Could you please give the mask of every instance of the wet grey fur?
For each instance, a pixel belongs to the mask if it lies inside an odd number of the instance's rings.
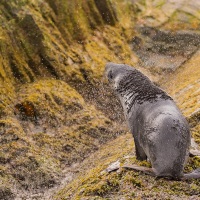
[[[156,177],[170,177],[174,179],[181,179],[185,178],[200,177],[196,171],[192,174],[183,175],[183,170],[188,158],[190,143],[190,132],[188,124],[173,100],[169,95],[150,81],[149,78],[144,75],[139,71],[127,65],[121,64],[107,63],[105,70],[105,74],[111,87],[116,93],[121,102],[128,125],[134,137],[137,159],[144,160],[149,159],[152,165],[152,170]]]

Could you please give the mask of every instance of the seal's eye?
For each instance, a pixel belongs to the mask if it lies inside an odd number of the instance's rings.
[[[113,79],[113,76],[112,71],[109,71],[108,75],[108,79],[111,79],[109,80]]]

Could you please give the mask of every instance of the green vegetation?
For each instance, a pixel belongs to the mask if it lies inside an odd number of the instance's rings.
[[[130,199],[156,198],[165,199],[180,197],[185,200],[190,196],[199,199],[199,180],[179,182],[153,178],[137,172],[125,170],[118,172],[108,173],[104,171],[110,164],[118,160],[122,163],[133,163],[150,167],[150,163],[137,161],[133,152],[134,145],[132,137],[125,128],[123,114],[115,97],[102,79],[105,63],[109,61],[134,65],[155,81],[160,80],[160,84],[176,99],[177,103],[190,122],[194,138],[200,145],[199,104],[199,51],[178,70],[171,74],[165,74],[166,78],[160,76],[160,71],[148,70],[140,67],[140,61],[129,45],[134,37],[139,34],[135,28],[139,25],[159,27],[173,31],[185,29],[194,30],[199,27],[199,13],[194,6],[190,10],[186,10],[187,2],[177,10],[176,5],[172,6],[169,1],[139,0],[134,2],[123,0],[91,0],[83,1],[47,0],[43,1],[31,0],[1,0],[0,9],[0,114],[0,199],[31,198],[31,194],[38,194],[38,198],[42,199],[45,192],[57,199],[119,199],[123,198]],[[199,158],[195,157],[189,160],[186,171],[190,171],[200,166]],[[68,172],[72,174],[72,180],[63,183]]]
[[[97,152],[91,157],[85,160],[85,162],[80,167],[81,171],[77,178],[75,179],[69,184],[58,192],[54,197],[56,199],[93,199],[97,198],[101,199],[118,199],[126,197],[128,199],[134,198],[137,199],[146,198],[155,199],[153,198],[162,199],[170,199],[176,197],[180,197],[186,200],[189,196],[196,195],[196,198],[198,198],[199,192],[199,184],[200,184],[198,180],[182,181],[174,181],[163,179],[156,179],[148,175],[130,170],[124,170],[108,173],[104,171],[108,165],[118,160],[122,163],[133,163],[142,165],[146,167],[146,163],[140,162],[135,160],[135,156],[132,150],[133,143],[129,141],[133,140],[132,139],[130,134],[126,134],[105,145]],[[196,168],[200,167],[200,162],[199,158],[195,157],[190,159],[186,168],[187,171],[191,171]],[[93,166],[88,165],[92,160]]]

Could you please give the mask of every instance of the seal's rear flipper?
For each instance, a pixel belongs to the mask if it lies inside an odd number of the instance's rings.
[[[156,176],[152,168],[142,167],[144,166],[132,165],[125,165],[123,166],[122,167],[122,168],[129,169],[137,171],[140,171],[144,173],[155,177]]]
[[[200,179],[200,168],[197,168],[197,169],[190,173],[186,174],[184,174],[184,175],[181,179],[181,180],[194,179]]]

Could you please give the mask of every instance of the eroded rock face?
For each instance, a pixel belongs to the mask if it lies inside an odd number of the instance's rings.
[[[132,41],[132,49],[137,52],[137,55],[141,58],[143,66],[150,68],[160,71],[165,70],[169,71],[173,71],[184,64],[188,60],[192,57],[195,52],[199,49],[200,45],[200,36],[197,32],[185,31],[181,31],[173,32],[150,27],[138,27],[139,36],[135,36]]]
[[[199,13],[200,7],[199,2],[195,1],[175,0],[165,1],[141,1],[133,0],[134,8],[137,12],[136,16],[139,29],[137,25],[138,34],[134,38],[134,44],[133,49],[141,59],[141,65],[148,67],[153,71],[162,74],[164,70],[164,75],[160,80],[159,84],[166,89],[176,101],[178,105],[188,119],[191,125],[193,135],[199,144],[199,105],[199,87],[200,89],[199,80],[200,75],[199,64]],[[84,181],[79,181],[79,178],[73,180],[72,183],[58,191],[54,198],[57,199],[61,198],[74,199],[78,198],[87,199],[100,198],[120,199],[126,197],[132,199],[138,198],[159,199],[173,199],[180,198],[184,199],[193,198],[198,198],[199,190],[199,182],[197,181],[192,183],[194,189],[188,191],[188,184],[184,182],[179,183],[166,182],[162,180],[150,180],[151,177],[141,176],[134,172],[121,172],[110,174],[103,174],[99,167],[90,168],[84,175]],[[199,158],[189,159],[189,164],[185,169],[191,171],[193,167],[198,168],[200,165]],[[106,156],[106,149],[102,149],[101,153],[97,159],[93,162],[98,162],[102,157]],[[119,159],[114,159],[110,155],[108,163],[116,162]],[[155,183],[160,192],[153,190]],[[123,164],[127,156],[125,155],[121,159]],[[121,143],[117,141],[119,147],[126,142]],[[143,163],[144,167],[147,164]]]
[[[106,142],[113,139],[126,130],[123,126],[123,114],[114,96],[102,80],[105,63],[110,61],[118,63],[124,63],[132,65],[137,64],[139,59],[131,49],[129,44],[134,36],[134,51],[138,54],[139,58],[150,67],[149,77],[153,68],[176,68],[191,58],[198,59],[193,55],[199,47],[199,36],[196,32],[199,28],[199,3],[195,1],[179,1],[174,0],[166,1],[150,0],[142,1],[138,0],[130,1],[120,0],[114,1],[106,0],[98,1],[94,0],[84,1],[47,0],[43,1],[30,0],[14,1],[1,0],[0,9],[0,67],[0,198],[4,199],[25,198],[44,198],[44,192],[58,186],[62,179],[66,168],[79,164],[91,154],[96,151]],[[190,60],[193,64],[186,65],[185,78],[189,74],[192,79],[188,80],[179,89],[178,85],[181,81],[183,71],[177,71],[181,78],[174,80],[174,88],[171,92],[192,123],[195,135],[199,138],[198,95],[198,83],[197,73],[191,73],[190,69],[199,72],[198,62]],[[109,157],[109,153],[103,154],[100,160]],[[163,82],[167,90],[172,86]],[[120,142],[114,143],[116,147]],[[185,43],[191,44],[185,47]],[[122,145],[124,150],[126,145]]]
[[[105,61],[116,59],[129,59],[134,57],[125,38],[120,34],[125,32],[120,28],[114,27],[118,21],[116,10],[109,0],[100,2],[94,1],[70,1],[37,1],[33,0],[23,1],[14,1],[10,2],[3,0],[0,6],[0,21],[2,25],[0,29],[0,117],[0,193],[2,199],[22,198],[31,197],[32,193],[43,195],[44,191],[58,185],[64,169],[76,163],[82,162],[88,155],[97,150],[103,143],[114,138],[125,130],[114,123],[93,105],[91,104],[97,89],[96,83],[101,80]],[[99,96],[103,92],[99,91]]]
[[[3,188],[0,188],[0,198],[6,200],[10,200],[15,198],[15,196],[12,192],[10,188],[4,187],[6,188],[1,187]]]
[[[185,63],[182,67],[175,72],[168,76],[168,79],[163,81],[161,84],[165,86],[173,97],[174,97],[177,103],[190,123],[192,133],[197,143],[198,142],[199,144],[200,122],[200,109],[199,111],[200,105],[200,72],[199,67],[200,55],[200,51],[198,50],[190,59],[189,61]]]
[[[134,2],[139,13],[139,19],[138,24],[144,24],[145,26],[158,27],[163,27],[172,30],[176,30],[191,29],[189,30],[199,29],[199,25],[200,13],[199,15],[200,4],[198,1],[194,0],[190,1],[184,0],[147,0],[143,1],[137,0],[132,1]]]
[[[17,93],[16,102],[14,109],[14,114],[1,117],[0,122],[0,166],[2,170],[0,174],[3,187],[8,184],[12,188],[12,184],[16,184],[15,193],[19,190],[23,193],[20,197],[28,194],[22,191],[30,190],[38,193],[51,188],[58,184],[62,174],[62,170],[74,164],[82,161],[92,152],[97,150],[101,144],[116,137],[123,130],[113,124],[103,113],[97,110],[94,106],[87,104],[79,93],[64,82],[50,79],[51,80],[43,80],[22,86]],[[8,192],[5,192],[5,199]],[[12,189],[10,195],[12,196]]]

